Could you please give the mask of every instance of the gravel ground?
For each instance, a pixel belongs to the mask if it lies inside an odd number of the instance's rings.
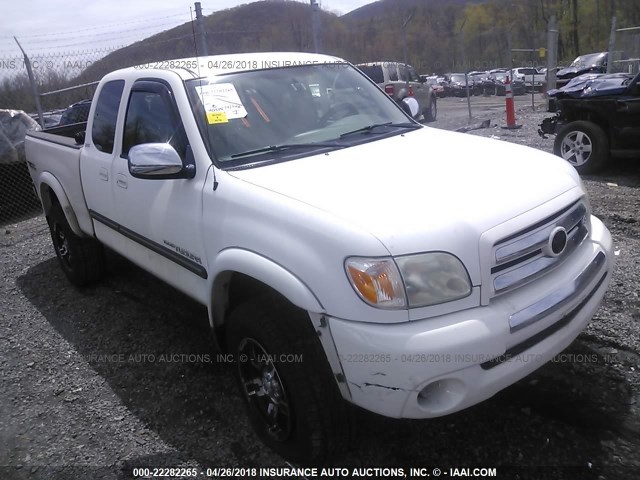
[[[109,275],[101,284],[81,290],[69,286],[57,264],[43,217],[0,228],[0,478],[21,479],[132,478],[132,467],[193,466],[201,470],[216,466],[285,466],[285,462],[262,446],[249,427],[233,383],[231,366],[220,360],[209,339],[205,309],[119,257],[111,254]],[[498,478],[567,478],[640,479],[640,287],[640,167],[629,162],[614,164],[606,173],[585,179],[593,209],[612,231],[618,256],[613,280],[602,306],[587,329],[563,356],[486,402],[452,416],[426,421],[397,421],[357,412],[357,434],[339,465],[350,466],[498,467]],[[553,139],[539,139],[536,126],[547,113],[529,108],[517,112],[521,130],[502,130],[500,111],[489,114],[492,126],[469,134],[494,137],[550,151]]]

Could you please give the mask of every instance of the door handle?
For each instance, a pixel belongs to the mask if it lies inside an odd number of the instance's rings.
[[[107,169],[103,167],[101,167],[99,171],[99,178],[104,181],[108,181],[109,177],[109,175]]]
[[[126,189],[128,188],[128,184],[126,176],[123,174],[117,174],[116,179],[116,184],[121,188]]]

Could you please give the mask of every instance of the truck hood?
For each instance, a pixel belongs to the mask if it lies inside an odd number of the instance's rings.
[[[558,79],[567,79],[572,78],[587,72],[593,71],[595,67],[588,67],[569,67],[558,70],[556,75]]]
[[[267,166],[228,172],[235,177],[321,209],[364,229],[378,238],[392,255],[439,249],[455,253],[456,247],[477,253],[479,236],[486,230],[527,211],[577,186],[577,174],[567,163],[557,157],[530,148],[480,137],[426,127],[404,134],[323,154]]]
[[[549,90],[548,95],[551,97],[566,97],[577,98],[594,97],[612,95],[619,95],[623,93],[627,90],[629,83],[633,77],[632,75],[620,73],[612,74],[599,74],[592,73],[581,75],[572,79],[569,83],[560,89]]]

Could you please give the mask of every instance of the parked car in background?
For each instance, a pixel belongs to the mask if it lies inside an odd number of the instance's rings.
[[[467,96],[467,83],[469,88],[469,94],[472,95],[473,84],[471,80],[466,77],[465,73],[447,73],[444,77],[448,82],[451,96],[463,97]]]
[[[429,84],[436,95],[436,97],[442,98],[446,95],[445,88],[443,84],[443,78],[440,82],[439,77],[435,76],[431,76],[421,75],[420,78],[424,83]]]
[[[565,85],[573,78],[586,73],[606,73],[607,69],[608,52],[598,52],[579,56],[573,61],[569,67],[560,69],[557,72],[557,87],[559,88]]]
[[[472,79],[474,87],[474,94],[488,94],[487,85],[488,76],[488,72],[484,71],[472,71],[467,75]]]
[[[619,73],[615,74],[585,74],[573,79],[561,89],[550,90],[547,95],[556,100],[557,114],[544,120],[540,126],[539,135],[556,134],[554,152],[575,167],[579,173],[587,174],[595,172],[603,168],[612,156],[635,158],[640,158],[640,73],[635,75]]]
[[[407,97],[414,97],[418,102],[419,106],[417,119],[423,118],[427,121],[435,121],[437,116],[437,105],[436,94],[428,83],[422,81],[412,66],[397,62],[392,62],[383,61],[379,62],[372,62],[355,65],[373,81],[379,85],[390,97],[400,104]]]
[[[91,100],[83,100],[70,106],[63,112],[58,125],[66,125],[87,122],[91,105]]]
[[[498,71],[494,73],[491,73],[488,77],[487,87],[489,94],[492,94],[502,96],[506,95],[506,82],[509,77],[509,71]],[[525,84],[522,80],[514,79],[511,82],[511,88],[514,95],[524,95],[526,92]]]
[[[43,120],[44,128],[50,128],[59,125],[61,118],[63,110],[56,110],[52,111],[43,112]],[[30,113],[29,115],[33,120],[39,124],[39,117],[38,113]]]
[[[520,80],[524,82],[527,91],[542,91],[546,78],[546,74],[533,67],[517,67],[512,70],[514,79]]]
[[[438,76],[437,79],[438,84],[442,87],[444,91],[443,94],[444,98],[452,95],[450,84],[448,79],[444,76]]]

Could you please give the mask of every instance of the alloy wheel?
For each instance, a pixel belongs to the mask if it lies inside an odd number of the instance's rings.
[[[240,378],[250,407],[260,416],[265,423],[268,434],[278,441],[286,440],[292,432],[292,417],[288,399],[282,381],[272,357],[259,342],[251,338],[243,338],[238,347],[238,365]]]
[[[561,157],[566,160],[574,166],[580,166],[586,164],[590,159],[593,147],[593,144],[589,136],[585,133],[581,131],[571,131],[564,136],[561,145]]]

